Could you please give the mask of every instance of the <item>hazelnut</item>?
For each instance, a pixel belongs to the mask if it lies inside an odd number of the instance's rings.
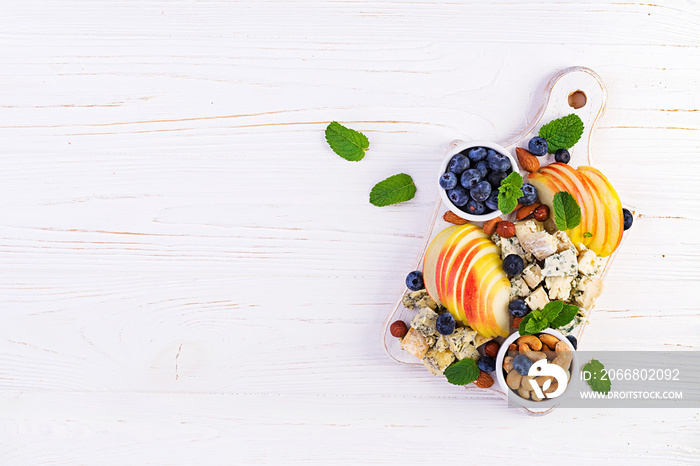
[[[393,337],[399,338],[403,338],[407,334],[408,330],[406,324],[402,321],[396,321],[391,324],[390,328],[390,332]]]
[[[492,358],[496,358],[500,346],[497,342],[493,341],[490,341],[485,345],[484,350],[484,354]]]
[[[496,233],[500,236],[504,238],[512,238],[515,234],[515,227],[513,223],[508,221],[499,222],[496,228]]]
[[[548,206],[546,205],[539,205],[541,206],[537,207],[533,213],[534,218],[538,221],[543,222],[545,222],[549,217],[550,210]]]
[[[509,346],[508,351],[514,352],[512,351],[518,351],[518,347],[515,343],[511,343]]]

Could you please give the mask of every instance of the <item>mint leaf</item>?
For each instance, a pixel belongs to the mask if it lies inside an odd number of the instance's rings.
[[[549,321],[539,313],[535,313],[531,319],[527,323],[525,329],[528,334],[535,334],[540,332],[545,329],[549,327]]]
[[[532,334],[537,332],[529,333],[527,330],[527,326],[529,322],[533,317],[534,316],[534,312],[530,312],[524,317],[520,323],[519,328],[519,333],[521,336],[528,335]]]
[[[576,305],[563,304],[563,308],[556,318],[550,321],[550,326],[556,329],[564,326],[570,323],[574,319],[580,309]]]
[[[547,320],[548,324],[555,320],[562,310],[564,305],[563,301],[558,300],[556,301],[551,301],[545,305],[541,312],[542,317]]]
[[[585,232],[583,236],[585,237],[583,238],[591,238],[593,236],[592,233],[588,232]]]
[[[588,379],[587,382],[590,387],[594,392],[608,394],[611,389],[611,382],[607,374],[604,370],[604,365],[597,360],[593,359],[582,368],[582,372],[591,375],[584,375],[584,379]]]
[[[555,194],[553,200],[553,207],[556,225],[558,229],[562,231],[572,229],[581,223],[581,210],[578,204],[572,195],[568,192],[564,191],[560,191]]]
[[[349,161],[358,161],[362,160],[365,154],[365,150],[369,148],[369,142],[366,136],[359,132],[344,126],[334,121],[327,126],[325,133],[326,140],[331,148],[336,154]]]
[[[564,117],[552,121],[541,127],[539,131],[539,135],[547,140],[549,153],[554,153],[559,149],[568,149],[575,145],[579,140],[583,134],[584,126],[583,122],[577,115],[572,113]]]
[[[480,370],[474,360],[470,358],[465,358],[451,365],[445,369],[444,374],[446,377],[448,382],[455,385],[466,385],[475,381],[480,374]]]
[[[370,203],[376,206],[381,207],[407,201],[414,197],[417,189],[411,177],[406,174],[403,173],[391,176],[375,185],[372,189],[369,197]]]
[[[523,182],[522,176],[518,172],[513,172],[503,180],[501,182],[498,189],[498,207],[501,212],[505,214],[512,212],[517,205],[517,200],[523,196],[522,188]]]

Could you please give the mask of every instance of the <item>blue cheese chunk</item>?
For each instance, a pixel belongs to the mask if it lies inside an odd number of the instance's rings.
[[[439,351],[436,349],[430,349],[423,358],[423,363],[430,371],[434,375],[442,375],[444,371],[455,359],[455,355],[449,350]]]
[[[540,232],[535,232],[525,235],[521,240],[521,244],[523,249],[534,256],[538,260],[543,260],[556,253],[558,244],[558,240],[553,236],[545,231],[538,231]]]
[[[449,344],[446,339],[447,338],[443,335],[439,334],[438,335],[435,340],[435,342],[433,346],[434,349],[440,352],[445,351],[449,349]]]
[[[423,359],[430,346],[426,338],[413,328],[410,328],[406,335],[401,339],[401,348],[419,359]]]
[[[542,270],[537,263],[533,263],[524,268],[522,276],[528,286],[532,289],[536,288],[543,280]]]
[[[582,310],[579,311],[571,322],[557,329],[561,333],[565,336],[569,335],[580,325],[588,322]]]
[[[556,276],[554,277],[547,277],[545,280],[545,285],[549,292],[548,296],[550,300],[560,300],[564,301],[568,300],[570,296],[573,278],[569,276]]]
[[[525,281],[522,276],[517,276],[510,279],[511,288],[510,289],[510,298],[511,302],[514,299],[527,296],[530,294],[530,289]]]
[[[586,310],[592,309],[596,299],[600,296],[604,288],[602,280],[597,277],[582,276],[577,282],[572,296],[574,303]]]
[[[560,253],[554,254],[546,258],[542,272],[543,276],[547,277],[556,276],[569,276],[576,277],[578,274],[578,264],[575,248],[570,248]]]
[[[411,322],[411,327],[417,330],[421,334],[426,337],[431,336],[437,333],[436,324],[438,314],[429,308],[424,308],[415,316]]]
[[[402,298],[402,302],[403,306],[407,308],[412,310],[417,309],[429,308],[433,310],[437,310],[438,306],[436,302],[430,297],[426,290],[412,291],[409,290]]]
[[[571,241],[567,234],[563,231],[557,231],[551,234],[558,241],[557,248],[557,253],[559,253],[574,247],[574,245]]]
[[[460,327],[455,330],[452,335],[446,336],[445,338],[448,343],[449,348],[459,360],[467,358],[471,358],[475,360],[479,358],[476,341],[479,337],[477,332],[468,327]]]
[[[603,267],[602,258],[599,258],[592,250],[587,250],[578,255],[578,271],[582,274],[588,276],[598,276],[602,271]]]
[[[526,303],[531,310],[543,309],[546,304],[549,303],[549,300],[546,292],[542,286],[540,286],[528,296],[525,300]]]

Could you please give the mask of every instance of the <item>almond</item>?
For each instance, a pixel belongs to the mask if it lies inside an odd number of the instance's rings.
[[[468,223],[468,221],[458,216],[454,213],[453,212],[448,210],[443,214],[443,218],[446,222],[451,223],[457,225],[463,225],[467,223]]]
[[[489,357],[496,358],[500,346],[497,342],[493,341],[490,341],[485,345],[484,350],[484,354]]]
[[[486,221],[483,225],[483,229],[484,233],[488,235],[492,235],[496,230],[497,224],[502,221],[501,217],[496,217],[496,218]]]
[[[519,326],[521,322],[523,319],[522,317],[515,317],[513,320],[512,324],[512,328],[519,328]]]
[[[518,210],[516,217],[517,220],[521,220],[527,217],[533,213],[537,208],[541,206],[541,204],[539,203],[533,203],[533,204],[525,206]]]
[[[488,388],[492,386],[493,386],[494,382],[493,378],[487,373],[483,371],[480,371],[480,373],[477,379],[474,383],[477,387],[482,388]]]
[[[536,171],[540,168],[540,164],[538,159],[531,153],[527,150],[523,148],[517,147],[516,150],[516,155],[519,163],[522,169],[526,171],[531,173]]]

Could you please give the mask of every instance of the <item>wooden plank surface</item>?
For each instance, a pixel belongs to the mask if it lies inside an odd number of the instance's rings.
[[[525,417],[485,394],[483,400],[464,400],[462,391],[418,368],[397,365],[384,354],[379,332],[416,257],[438,192],[434,185],[442,153],[453,138],[512,139],[534,118],[545,82],[559,69],[582,64],[595,70],[608,86],[608,106],[592,139],[592,157],[628,203],[642,214],[613,265],[582,345],[582,349],[699,350],[700,318],[696,295],[700,278],[700,35],[700,8],[694,0],[647,3],[571,2],[179,1],[49,1],[4,3],[0,26],[0,464],[405,464],[464,461],[490,463],[536,456],[547,462],[566,454],[572,463],[697,463],[700,454],[698,410],[561,410],[541,418]],[[332,154],[325,142],[322,129],[333,119],[365,132],[371,144],[365,160],[352,164]],[[419,189],[414,201],[380,209],[367,203],[369,188],[378,181],[397,172],[410,173]]]

